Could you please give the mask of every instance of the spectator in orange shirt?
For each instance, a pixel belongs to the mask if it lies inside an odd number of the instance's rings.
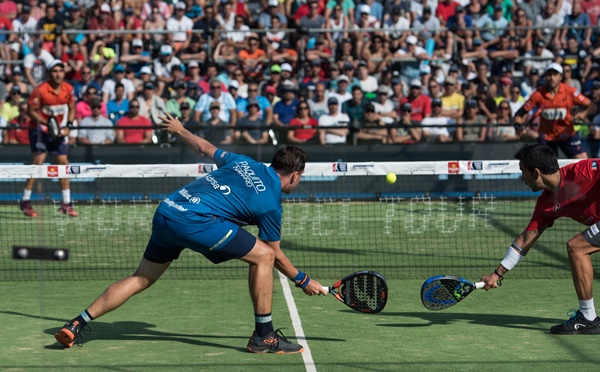
[[[238,54],[238,56],[241,62],[243,71],[245,76],[250,79],[254,79],[258,80],[262,79],[262,76],[264,64],[263,63],[266,58],[266,54],[264,50],[259,48],[259,39],[254,35],[248,38],[248,44],[247,48],[241,50]]]

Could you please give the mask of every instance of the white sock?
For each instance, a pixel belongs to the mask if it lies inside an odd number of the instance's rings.
[[[29,201],[31,199],[32,191],[33,190],[29,190],[25,189],[23,190],[22,201]]]
[[[65,189],[63,190],[62,191],[62,196],[63,202],[64,204],[68,204],[71,203],[71,198],[70,189]]]
[[[589,300],[579,300],[579,309],[582,314],[586,319],[591,321],[595,320],[597,316],[595,310],[593,298]]]

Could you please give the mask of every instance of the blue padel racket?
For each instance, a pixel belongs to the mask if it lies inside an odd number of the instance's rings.
[[[365,313],[377,313],[383,310],[386,305],[388,296],[388,288],[384,277],[379,273],[372,271],[359,271],[351,274],[340,280],[330,287],[323,287],[329,294],[330,292],[334,297],[354,310]]]
[[[421,291],[421,299],[423,304],[427,309],[435,311],[439,310],[443,310],[453,306],[465,298],[476,289],[483,289],[485,284],[482,282],[473,283],[463,278],[447,275],[440,275],[429,278],[423,283]]]

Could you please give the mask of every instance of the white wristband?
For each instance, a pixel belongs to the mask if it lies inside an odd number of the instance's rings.
[[[510,246],[504,258],[501,262],[500,264],[505,268],[508,270],[511,270],[525,257],[520,254],[511,246]]]

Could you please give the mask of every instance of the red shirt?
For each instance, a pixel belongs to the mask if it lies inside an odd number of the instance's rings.
[[[558,90],[554,97],[551,97],[546,87],[542,86],[533,93],[523,106],[526,111],[529,111],[536,107],[541,111],[539,132],[543,139],[547,141],[556,141],[565,140],[575,134],[571,112],[574,105],[583,106],[589,104],[590,100],[574,88],[563,83],[559,83]]]
[[[404,97],[400,103],[401,105],[408,102],[412,106],[411,116],[411,120],[421,122],[423,118],[431,116],[431,98],[424,94],[420,94],[416,98],[412,99],[409,97]]]
[[[443,2],[439,2],[437,8],[436,12],[436,16],[445,22],[447,22],[450,17],[455,15],[456,13],[456,7],[460,5],[456,2],[452,1],[448,5],[444,0]]]
[[[597,25],[598,18],[600,15],[600,0],[592,0],[588,1],[582,1],[581,4],[583,12],[583,13],[588,14],[590,21],[591,25],[595,26],[596,25]]]
[[[66,65],[67,64],[69,60],[80,61],[86,62],[85,61],[85,59],[83,55],[84,54],[78,53],[74,55],[67,53],[63,53],[62,57],[61,55],[61,59],[65,64]],[[65,74],[65,79],[72,80],[82,81],[82,72],[81,74],[82,69],[75,71],[71,71]],[[82,67],[83,69],[83,64]]]
[[[39,113],[43,121],[40,125],[45,132],[47,129],[46,125],[47,120],[51,115],[55,117],[59,124],[63,122],[64,117],[68,114],[69,104],[73,104],[75,101],[75,97],[73,93],[73,87],[69,84],[65,82],[62,82],[57,92],[54,90],[48,81],[39,84],[38,88],[33,90],[28,100],[28,106],[37,106],[39,109]],[[30,128],[35,129],[38,124],[33,119],[30,123]]]
[[[600,159],[586,159],[560,168],[561,179],[557,195],[545,189],[538,199],[530,222],[526,229],[528,231],[538,230],[543,227],[551,227],[556,219],[563,217],[568,217],[588,226],[600,221],[600,205],[599,201],[600,189]]]
[[[123,128],[141,126],[146,126],[150,129],[124,129],[124,141],[129,144],[137,144],[142,142],[145,133],[153,131],[151,130],[152,125],[149,119],[139,115],[136,119],[132,119],[128,116],[123,116],[117,123],[116,127],[120,129]]]
[[[294,132],[294,137],[298,139],[307,140],[313,138],[316,132],[316,129],[306,129],[296,129]],[[288,125],[291,127],[301,127],[308,126],[315,127],[318,125],[318,121],[314,118],[310,118],[307,124],[302,124],[298,118],[293,118]]]
[[[19,118],[18,117],[11,120],[10,125],[7,131],[9,140],[13,141],[16,140],[18,144],[29,144],[29,138],[28,129],[10,129],[10,126],[14,126],[29,127],[30,125],[30,120],[28,117],[26,122],[22,123],[19,122]]]

